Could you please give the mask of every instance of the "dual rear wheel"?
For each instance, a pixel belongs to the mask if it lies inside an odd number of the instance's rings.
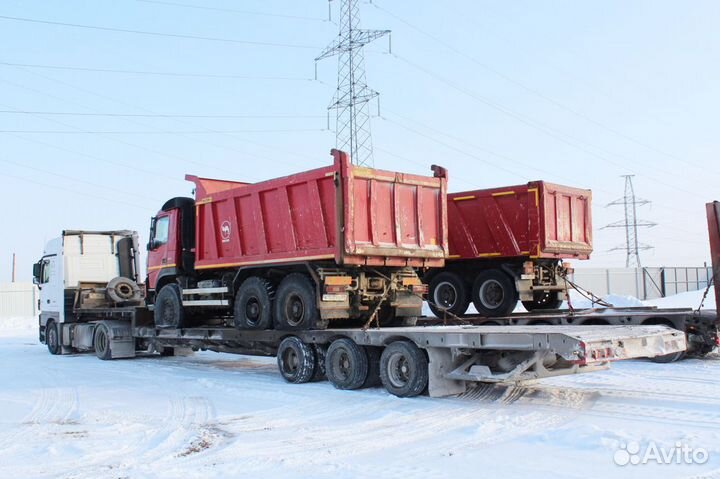
[[[430,308],[436,316],[442,318],[448,313],[459,316],[465,313],[471,301],[479,314],[489,317],[505,316],[513,312],[518,300],[518,295],[513,279],[503,271],[495,269],[479,273],[471,284],[458,274],[451,272],[443,272],[434,277],[430,283]]]
[[[277,359],[279,369],[284,378],[290,383],[305,383],[318,378],[318,373],[321,369],[326,375],[328,380],[339,390],[353,390],[382,384],[391,394],[401,397],[414,397],[424,392],[428,385],[428,362],[426,354],[411,341],[402,340],[393,342],[386,347],[361,346],[348,338],[338,338],[331,343],[326,352],[318,345],[308,345],[295,335],[284,339],[278,348]]]

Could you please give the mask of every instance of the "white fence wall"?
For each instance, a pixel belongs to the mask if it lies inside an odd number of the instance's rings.
[[[654,299],[688,291],[705,289],[712,275],[712,267],[654,267],[650,268],[577,268],[571,277],[573,282],[601,297],[611,294],[615,295],[632,296],[641,299]]]
[[[37,309],[39,294],[37,287],[31,283],[0,283],[0,320],[3,319],[19,317],[28,317],[35,316],[39,313]]]

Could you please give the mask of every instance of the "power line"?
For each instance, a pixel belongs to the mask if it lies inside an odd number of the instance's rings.
[[[207,119],[297,119],[320,118],[325,118],[324,115],[246,115],[220,114],[144,114],[122,113],[105,113],[83,112],[34,111],[28,110],[0,110],[0,113],[5,114],[36,115],[70,116],[93,117],[126,117],[131,118],[135,117],[148,118],[184,118]]]
[[[613,165],[624,170],[637,173],[628,166],[631,160],[620,155],[627,163],[613,160],[590,149],[592,148],[609,153],[601,148],[563,133],[553,128],[526,117],[498,103],[481,96],[431,71],[424,67],[392,52],[393,56],[416,69],[487,106],[508,116],[546,135],[602,161]],[[689,194],[699,196],[696,192],[680,188],[675,184],[666,182],[651,176],[646,176],[651,180],[664,186]]]
[[[507,74],[496,69],[479,60],[475,57],[466,53],[445,41],[407,21],[390,11],[376,4],[371,2],[371,4],[381,11],[453,52],[506,81],[552,104],[558,108],[580,118],[628,141],[654,152],[697,168],[707,171],[707,165],[698,165],[686,159],[664,151],[654,146],[637,139],[603,123],[549,96],[534,88],[527,85],[523,82],[512,77]]]
[[[157,0],[136,0],[139,2],[160,5],[203,10],[238,14],[245,15],[251,15],[301,20],[327,22],[327,19],[323,18],[295,15],[280,14],[227,8],[206,6],[176,2],[163,1]]]
[[[290,77],[278,76],[254,76],[234,74],[220,74],[189,72],[156,71],[125,69],[98,68],[77,66],[59,65],[35,64],[8,62],[0,62],[0,65],[18,67],[45,69],[77,71],[104,73],[173,77],[200,78],[223,79],[235,79],[256,80],[263,81],[267,80],[278,81],[298,81],[324,83],[322,81],[311,78]]]
[[[83,24],[43,20],[23,17],[16,17],[0,15],[0,19],[4,20],[30,23],[51,25],[64,27],[86,29],[119,33],[136,34],[140,35],[208,41],[226,43],[263,46],[305,49],[318,49],[314,46],[293,44],[256,41],[203,36],[150,31]]]
[[[161,130],[157,131],[139,130],[84,130],[80,129],[74,130],[0,130],[0,133],[7,134],[70,134],[125,135],[158,135],[167,134],[171,135],[200,134],[224,134],[247,133],[284,133],[307,132],[324,132],[328,130],[319,128],[315,129],[299,129],[259,129],[237,130]]]

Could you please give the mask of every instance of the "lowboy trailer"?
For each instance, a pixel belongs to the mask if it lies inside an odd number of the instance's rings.
[[[48,343],[48,348],[56,354],[94,351],[99,359],[130,358],[154,352],[166,355],[181,351],[200,350],[276,357],[280,373],[289,383],[304,383],[327,378],[336,388],[350,390],[382,384],[388,392],[400,397],[414,397],[426,391],[432,398],[460,394],[472,383],[515,383],[555,376],[591,372],[608,368],[611,361],[674,354],[686,350],[684,333],[661,326],[534,326],[518,327],[496,326],[430,326],[396,327],[365,330],[358,328],[297,331],[263,330],[242,330],[226,327],[208,327],[181,329],[160,329],[155,327],[151,313],[145,308],[131,308],[99,309],[94,312],[100,319],[89,322],[62,324],[57,337],[62,342],[59,348]]]

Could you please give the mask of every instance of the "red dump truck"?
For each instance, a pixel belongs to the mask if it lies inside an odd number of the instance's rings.
[[[334,164],[290,176],[252,184],[187,176],[195,185],[195,198],[174,198],[167,202],[152,221],[148,252],[147,300],[153,309],[157,327],[181,328],[201,316],[232,316],[238,329],[325,329],[331,320],[365,321],[376,316],[382,324],[392,324],[396,319],[421,315],[422,295],[428,291],[414,268],[442,267],[447,254],[446,171],[433,165],[433,178],[353,166],[345,153],[333,149]]]
[[[481,315],[494,317],[507,315],[513,311],[519,298],[528,310],[555,309],[562,302],[566,286],[562,278],[566,271],[560,261],[564,259],[587,259],[592,251],[591,191],[563,186],[534,180],[524,185],[453,193],[448,195],[449,256],[444,268],[431,270],[423,279],[429,284],[429,306],[439,318],[446,312],[456,315],[464,315],[471,301]]]

